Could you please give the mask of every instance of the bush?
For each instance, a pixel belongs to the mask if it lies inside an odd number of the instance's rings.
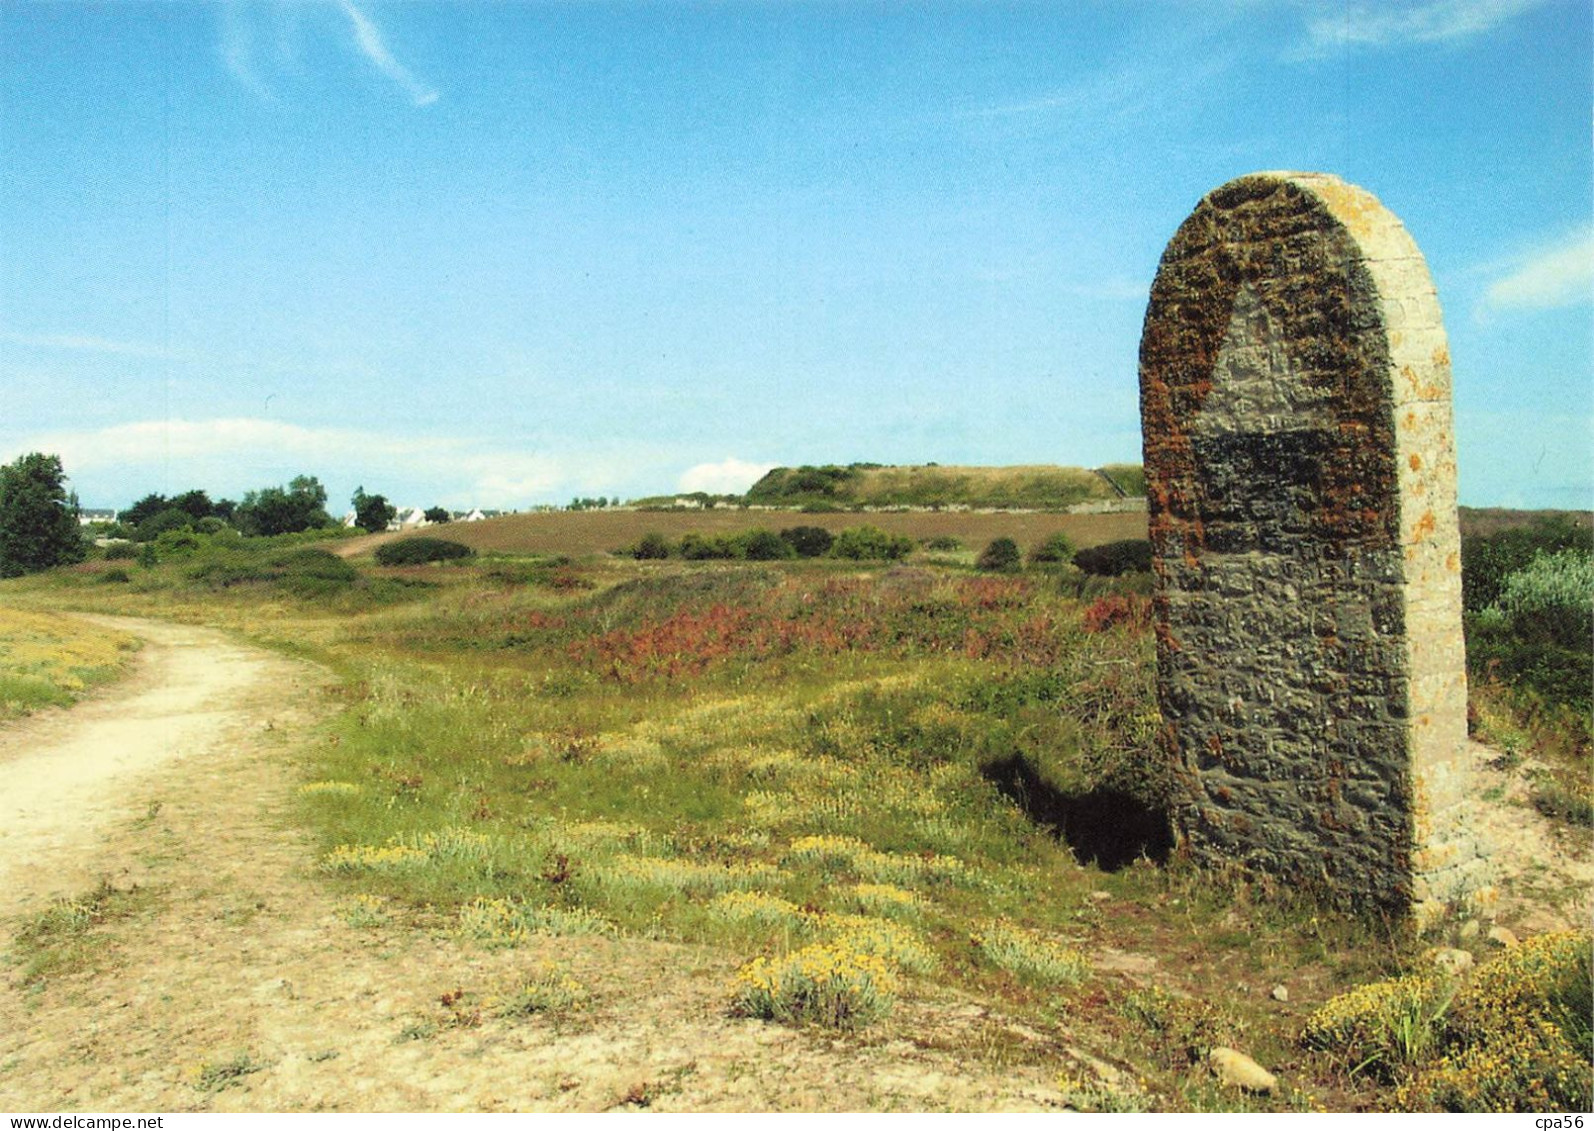
[[[797,556],[796,549],[779,535],[764,529],[755,529],[737,537],[742,556],[751,561],[770,561],[791,559]]]
[[[661,560],[666,559],[670,556],[671,550],[668,540],[661,534],[654,532],[649,532],[643,536],[635,546],[631,549],[630,554],[635,560]]]
[[[97,582],[104,584],[129,583],[130,577],[125,569],[113,568],[98,575]]]
[[[780,538],[791,546],[797,556],[805,558],[822,557],[830,551],[835,540],[833,535],[825,528],[805,525],[786,529],[780,532]]]
[[[1556,555],[1565,550],[1578,550],[1594,555],[1594,529],[1566,517],[1542,518],[1528,526],[1510,529],[1486,536],[1470,536],[1462,540],[1462,580],[1464,609],[1469,612],[1479,612],[1497,603],[1503,595],[1509,576],[1529,566],[1539,555]]]
[[[112,543],[106,547],[103,556],[105,560],[133,560],[137,558],[139,553],[138,547],[128,542]]]
[[[854,560],[899,560],[913,551],[915,544],[911,538],[901,535],[892,535],[870,525],[846,529],[836,537],[830,552],[833,557]]]
[[[726,538],[689,533],[683,536],[679,545],[679,552],[681,557],[688,560],[714,560],[733,559],[737,557],[736,549]]]
[[[1075,548],[1069,538],[1063,532],[1056,532],[1031,549],[1029,559],[1034,564],[1066,564],[1074,558]]]
[[[976,561],[976,567],[982,571],[999,572],[1012,572],[1021,568],[1022,560],[1018,546],[1012,538],[1000,537],[991,541]]]
[[[474,550],[462,544],[448,540],[426,537],[413,537],[382,544],[375,550],[375,560],[383,566],[409,565],[467,558],[474,554]]]
[[[1148,572],[1151,568],[1151,550],[1149,540],[1132,539],[1107,543],[1077,551],[1073,556],[1073,564],[1086,573],[1098,576],[1116,577],[1129,572]]]

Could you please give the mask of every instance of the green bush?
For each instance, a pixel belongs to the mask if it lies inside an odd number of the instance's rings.
[[[668,540],[661,534],[654,532],[648,532],[639,541],[630,551],[630,555],[637,560],[661,560],[666,559],[670,556],[671,550]]]
[[[139,554],[138,547],[129,542],[112,543],[104,549],[104,560],[135,560]]]
[[[798,556],[795,548],[778,534],[765,529],[755,529],[738,536],[737,541],[741,552],[739,556],[751,561],[769,561],[790,559]]]
[[[992,572],[1013,572],[1021,567],[1022,559],[1018,546],[1013,539],[1006,537],[998,537],[990,542],[976,561],[976,569]]]
[[[786,529],[780,532],[780,538],[788,543],[799,557],[807,558],[822,557],[830,551],[835,539],[829,531],[821,527],[803,525]]]
[[[717,536],[688,533],[682,537],[679,546],[680,557],[689,560],[723,560],[734,559],[738,556],[734,545],[727,539]]]
[[[871,525],[847,528],[836,537],[830,552],[833,557],[854,560],[901,560],[914,550],[915,544],[911,538],[901,535],[891,535]]]
[[[1142,539],[1131,539],[1107,543],[1077,551],[1073,557],[1073,564],[1086,573],[1098,576],[1116,577],[1129,572],[1149,572],[1151,565],[1150,541]]]
[[[383,566],[410,565],[460,559],[472,556],[475,551],[465,545],[449,540],[426,537],[413,537],[383,544],[375,550],[375,560]]]
[[[1075,548],[1069,538],[1063,532],[1056,532],[1031,549],[1029,559],[1034,564],[1062,564],[1070,562],[1075,556]]]
[[[1540,555],[1555,555],[1567,550],[1578,550],[1594,555],[1594,530],[1563,515],[1538,520],[1527,526],[1514,528],[1487,535],[1468,536],[1462,540],[1462,580],[1464,609],[1469,612],[1479,612],[1495,604],[1503,595],[1509,576],[1529,566]]]

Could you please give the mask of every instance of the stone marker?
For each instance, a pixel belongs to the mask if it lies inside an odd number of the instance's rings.
[[[1160,705],[1176,782],[1173,818],[1183,851],[1206,865],[1234,864],[1321,892],[1339,904],[1429,916],[1483,882],[1482,860],[1464,814],[1466,702],[1449,357],[1437,298],[1423,258],[1402,224],[1371,195],[1330,175],[1282,172],[1245,175],[1208,194],[1166,248],[1152,289],[1140,347],[1141,402],[1154,569]]]

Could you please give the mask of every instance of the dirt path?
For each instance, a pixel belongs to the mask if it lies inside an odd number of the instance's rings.
[[[135,680],[109,697],[0,736],[8,833],[0,843],[0,949],[13,951],[0,973],[0,1111],[265,1110],[601,1110],[631,1106],[686,1110],[874,1109],[1044,1110],[1062,1103],[1054,1084],[1068,1050],[1056,1037],[1010,1023],[981,1005],[947,997],[903,1002],[890,1022],[856,1038],[801,1032],[726,1015],[734,962],[721,952],[644,940],[547,938],[518,949],[487,951],[437,930],[357,922],[314,873],[314,852],[291,817],[297,758],[314,738],[323,674],[197,628],[117,621],[148,640]],[[551,963],[561,963],[592,993],[589,1007],[557,1019],[474,1017],[471,1004],[534,979]],[[98,887],[110,912],[64,951],[65,964],[32,974],[17,940],[63,897],[84,901]],[[442,997],[460,989],[466,1009],[445,1008]]]

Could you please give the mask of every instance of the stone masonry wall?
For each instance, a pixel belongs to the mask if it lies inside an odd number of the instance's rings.
[[[1426,914],[1481,883],[1479,850],[1464,829],[1465,686],[1448,354],[1437,300],[1422,257],[1399,221],[1363,190],[1321,174],[1271,173],[1240,177],[1207,195],[1164,251],[1146,315],[1140,358],[1144,449],[1155,570],[1160,699],[1166,747],[1177,777],[1175,822],[1186,851],[1207,864],[1235,864],[1315,888],[1344,904]]]

